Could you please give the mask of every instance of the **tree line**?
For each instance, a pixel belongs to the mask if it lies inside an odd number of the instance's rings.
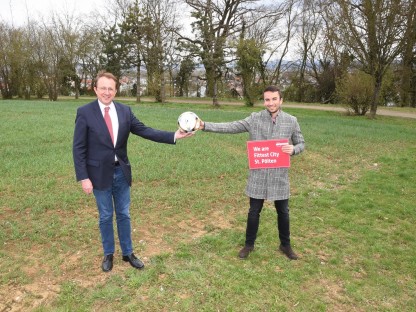
[[[206,87],[206,96],[211,97],[214,105],[218,105],[218,98],[232,95],[236,81],[241,84],[242,96],[247,106],[253,105],[259,98],[265,86],[273,84],[281,86],[287,99],[299,102],[345,103],[357,114],[369,113],[374,117],[378,106],[392,104],[416,108],[416,0],[294,0],[272,1],[248,0],[113,0],[103,13],[88,14],[54,13],[39,20],[28,20],[24,26],[15,27],[0,21],[0,93],[5,100],[16,96],[25,99],[46,97],[55,102],[59,95],[72,93],[76,98],[91,91],[92,86],[85,83],[103,69],[121,77],[127,73],[136,75],[135,93],[138,102],[142,93],[141,76],[145,68],[146,78],[145,94],[154,97],[156,101],[164,102],[166,95],[184,96],[189,93],[190,85],[195,79]],[[196,68],[203,68],[195,77]]]

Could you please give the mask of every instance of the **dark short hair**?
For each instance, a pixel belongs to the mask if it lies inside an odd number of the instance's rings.
[[[106,78],[114,80],[117,86],[118,81],[117,77],[111,73],[109,72],[107,72],[103,70],[101,71],[99,71],[97,75],[95,80],[95,84],[97,84],[98,80],[103,77],[107,77]]]
[[[283,97],[282,91],[276,86],[273,85],[266,87],[263,92],[263,93],[268,92],[278,92],[280,97],[280,98],[284,98]]]

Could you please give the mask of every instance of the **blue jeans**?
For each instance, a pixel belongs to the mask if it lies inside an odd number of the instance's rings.
[[[130,255],[133,251],[131,235],[131,228],[129,208],[130,204],[130,187],[127,182],[123,173],[121,167],[115,167],[113,179],[112,187],[106,190],[100,190],[94,189],[93,191],[99,213],[99,225],[103,247],[104,255],[114,254],[115,248],[113,222],[113,213],[115,210],[118,235],[122,254],[123,255]]]

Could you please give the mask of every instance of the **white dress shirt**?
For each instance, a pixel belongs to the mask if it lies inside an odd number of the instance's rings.
[[[118,118],[117,113],[115,106],[113,102],[111,102],[110,105],[108,105],[109,108],[110,106],[109,113],[111,120],[114,138],[114,146],[116,145],[117,141],[119,126]],[[105,111],[105,107],[107,107],[107,106],[98,101],[102,113],[104,118]],[[115,157],[115,161],[117,161],[117,157]]]

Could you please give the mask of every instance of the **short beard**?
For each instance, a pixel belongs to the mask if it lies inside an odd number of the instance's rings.
[[[280,111],[280,106],[277,110],[273,111],[268,110],[270,114],[272,114],[276,113]]]

